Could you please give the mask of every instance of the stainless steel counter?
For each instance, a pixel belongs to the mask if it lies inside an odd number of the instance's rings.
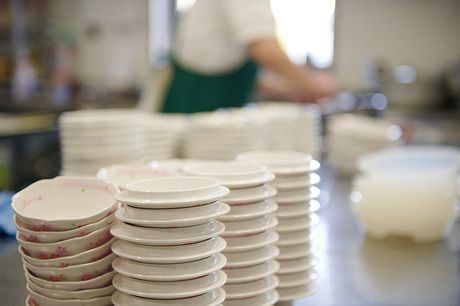
[[[363,236],[351,211],[348,199],[349,183],[345,181],[338,181],[329,183],[331,190],[329,204],[322,209],[320,213],[322,219],[321,230],[321,257],[319,290],[313,296],[294,302],[295,306],[313,305],[317,306],[330,305],[344,306],[355,305],[363,306],[376,305],[396,305],[441,306],[460,305],[460,223],[455,224],[452,234],[445,242],[439,243],[418,245],[402,239],[392,239],[381,241],[367,239]],[[0,306],[22,306],[26,296],[25,283],[15,241],[10,239],[0,239]]]

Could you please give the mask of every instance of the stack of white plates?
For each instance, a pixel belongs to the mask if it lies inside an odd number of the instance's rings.
[[[147,165],[139,164],[120,164],[100,169],[97,174],[98,178],[102,179],[117,186],[121,190],[123,190],[127,184],[137,181],[154,178],[177,176],[181,174],[179,172],[175,171],[171,168],[159,166],[158,163],[151,163]]]
[[[306,154],[298,152],[282,151],[260,151],[238,154],[237,160],[257,162],[265,165],[277,176],[272,184],[279,190],[274,200],[278,203],[279,208],[275,215],[280,220],[277,228],[280,238],[277,244],[280,250],[280,254],[277,258],[280,264],[278,275],[280,282],[278,289],[280,296],[280,301],[290,301],[310,295],[315,291],[317,275],[315,267],[318,263],[317,255],[318,247],[316,240],[319,234],[316,229],[320,219],[315,213],[319,208],[319,204],[316,200],[319,196],[320,190],[313,185],[319,183],[319,176],[313,172],[319,169],[319,163]]]
[[[102,167],[113,164],[138,161],[142,156],[143,147],[142,132],[140,123],[141,116],[136,112],[129,110],[109,110],[87,110],[68,112],[63,114],[59,120],[62,160],[62,173],[68,175],[93,175]]]
[[[115,186],[94,178],[78,178],[58,177],[53,179],[38,181],[18,193],[14,196],[12,206],[15,213],[14,220],[18,231],[17,238],[27,281],[28,298],[26,304],[35,306],[62,305],[92,305],[105,306],[111,304],[111,296],[115,289],[112,285],[113,276],[112,263],[115,255],[110,251],[114,240],[110,233],[110,227],[115,220],[114,213],[117,207],[115,195],[118,191]]]
[[[117,211],[116,215],[120,222],[111,228],[111,234],[120,239],[111,248],[119,257],[113,263],[113,267],[119,274],[114,277],[113,284],[117,291],[113,296],[112,303],[118,306],[147,305],[200,305],[207,306],[221,304],[226,297],[222,287],[228,278],[221,270],[227,262],[221,252],[226,246],[225,240],[219,237],[224,232],[225,226],[215,219],[229,212],[230,207],[219,200],[228,194],[228,190],[213,179],[196,177],[173,177],[144,180],[125,185],[125,189],[116,196],[122,204],[121,209]]]
[[[265,148],[267,144],[267,132],[266,125],[260,121],[245,115],[243,112],[232,112],[222,112],[198,114],[191,117],[188,128],[184,136],[184,155],[186,158],[197,159],[220,160],[231,160],[242,150],[256,150]]]
[[[185,174],[211,177],[216,179],[222,184],[230,189],[230,194],[222,200],[232,206],[230,213],[219,218],[225,225],[226,229],[223,235],[227,243],[224,253],[227,258],[227,264],[224,270],[228,277],[227,283],[224,287],[227,297],[223,305],[255,306],[272,305],[278,301],[278,295],[275,289],[280,281],[275,275],[279,268],[279,263],[274,259],[278,256],[279,251],[275,244],[280,237],[274,230],[278,222],[274,214],[279,206],[270,199],[275,195],[276,190],[267,184],[274,179],[274,175],[268,172],[266,167],[255,164],[230,161],[232,162],[211,162],[192,165],[185,168]]]
[[[401,144],[401,140],[402,132],[400,127],[386,120],[368,117],[360,115],[345,114],[337,116],[331,119],[330,124],[328,124],[328,159],[333,166],[342,174],[349,176],[355,174],[358,159],[364,155],[382,149],[396,146]]]
[[[144,157],[145,161],[170,159],[176,157],[178,153],[180,140],[186,124],[185,117],[177,115],[155,115],[145,115],[142,122],[142,126],[144,146]]]
[[[355,179],[352,198],[356,212],[364,224],[368,235],[380,239],[390,236],[407,236],[418,242],[429,242],[442,239],[450,232],[451,226],[456,216],[456,204],[458,200],[459,192],[456,185],[460,169],[460,149],[442,146],[409,146],[383,150],[366,156],[360,159],[359,167],[362,174]]]
[[[268,121],[269,137],[269,142],[268,149],[273,150],[293,150],[307,153],[318,159],[321,153],[322,141],[321,134],[322,134],[321,111],[320,107],[316,105],[307,105],[295,103],[283,102],[262,102],[257,105],[256,111],[259,117]]]

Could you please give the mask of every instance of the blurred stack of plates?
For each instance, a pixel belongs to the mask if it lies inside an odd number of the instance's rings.
[[[400,127],[386,120],[373,118],[360,115],[345,114],[332,118],[328,127],[328,158],[331,164],[341,173],[345,175],[351,175],[355,173],[358,159],[364,155],[382,149],[396,146],[401,144],[401,140],[402,132]]]
[[[262,149],[267,146],[267,127],[263,122],[247,115],[245,111],[229,111],[225,112],[205,113],[192,115],[186,132],[184,136],[184,155],[186,158],[197,159],[220,160],[232,160],[240,151]]]
[[[124,190],[125,186],[130,183],[137,181],[149,179],[153,178],[166,177],[176,176],[180,175],[180,173],[169,168],[160,166],[156,163],[151,163],[147,165],[137,164],[120,164],[100,169],[97,174],[98,178],[102,179],[117,186],[120,190]]]
[[[185,129],[186,123],[185,117],[178,115],[155,115],[144,115],[142,123],[144,150],[143,156],[146,161],[155,160],[161,160],[175,158],[178,153],[180,140]]]
[[[315,105],[308,105],[296,103],[284,102],[260,102],[254,110],[258,117],[268,122],[269,136],[269,141],[267,149],[274,150],[290,150],[302,152],[310,154],[315,158],[319,158],[321,153],[322,145],[322,133],[321,110],[319,106]]]
[[[280,282],[275,275],[279,268],[279,264],[274,258],[278,257],[279,251],[275,244],[280,237],[274,230],[278,223],[274,213],[279,206],[270,199],[276,194],[276,190],[267,184],[275,178],[273,174],[268,172],[265,166],[247,163],[230,161],[232,162],[210,162],[191,165],[185,168],[185,174],[202,176],[215,178],[222,184],[230,189],[230,194],[222,200],[232,207],[231,212],[219,218],[225,225],[226,229],[223,235],[227,243],[224,253],[227,258],[227,263],[224,270],[228,277],[227,283],[224,287],[227,296],[224,305],[254,306],[273,305],[278,301],[278,295],[275,289]]]
[[[112,263],[115,255],[110,251],[114,240],[110,233],[110,228],[115,219],[114,212],[117,206],[114,196],[118,191],[115,186],[97,179],[57,177],[53,179],[38,181],[15,195],[12,204],[15,214],[15,223],[18,231],[17,238],[27,281],[28,299],[26,304],[36,306],[61,305],[92,305],[105,306],[111,304],[111,295],[115,290],[111,283],[113,278]]]
[[[376,238],[384,238],[391,235],[408,236],[417,242],[427,242],[439,240],[449,233],[452,224],[456,216],[456,204],[458,200],[459,192],[457,184],[460,168],[460,150],[456,148],[440,146],[410,146],[383,150],[363,157],[359,162],[359,168],[362,174],[355,179],[352,199],[356,212],[364,224],[367,234]]]
[[[120,239],[111,248],[119,257],[113,263],[113,267],[118,273],[112,282],[116,290],[111,301],[117,306],[148,305],[219,305],[225,298],[225,293],[222,289],[227,277],[221,270],[227,262],[221,252],[226,246],[225,240],[219,237],[224,232],[225,226],[215,219],[229,212],[230,206],[218,201],[229,193],[228,189],[220,185],[216,180],[198,177],[173,177],[144,180],[125,185],[125,189],[116,196],[123,205],[116,215],[120,222],[111,228],[112,235]]]
[[[319,189],[313,185],[319,183],[319,176],[313,172],[319,170],[319,163],[306,154],[298,152],[282,151],[258,151],[239,154],[237,159],[247,161],[256,162],[266,165],[271,172],[275,173],[276,177],[272,184],[278,191],[275,200],[278,204],[279,208],[275,215],[280,220],[277,228],[280,238],[277,244],[280,250],[280,254],[277,258],[280,264],[278,275],[280,282],[278,289],[280,296],[280,301],[290,301],[311,295],[315,291],[317,275],[315,268],[318,263],[317,255],[318,251],[317,239],[319,235],[316,229],[319,223],[319,217],[315,213],[319,208],[319,204],[316,200],[320,193]]]
[[[143,146],[142,131],[140,123],[142,116],[137,112],[126,110],[104,109],[106,110],[87,110],[67,112],[62,115],[59,120],[59,128],[61,144],[62,162],[62,173],[68,175],[93,175],[102,167],[113,164],[138,161],[142,156]]]

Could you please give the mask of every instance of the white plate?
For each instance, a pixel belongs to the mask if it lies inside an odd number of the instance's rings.
[[[306,175],[294,176],[285,176],[277,177],[271,184],[279,190],[286,189],[306,188],[313,185],[317,185],[321,180],[319,175],[315,173],[310,173]]]
[[[283,260],[299,259],[298,258],[309,256],[317,253],[319,249],[319,246],[310,244],[311,243],[303,243],[305,244],[294,245],[284,246],[280,246],[278,247],[280,252],[278,257],[277,258],[280,262],[281,264]]]
[[[226,237],[225,239],[227,243],[227,247],[226,247],[224,252],[229,253],[253,250],[270,245],[275,244],[279,239],[279,235],[276,231],[270,230],[272,231],[266,231],[259,233],[249,235],[232,237]]]
[[[28,303],[33,305],[60,306],[105,306],[110,305],[111,301],[111,297],[109,296],[95,298],[89,299],[69,299],[64,302],[60,299],[56,299],[47,297],[36,292],[31,289],[30,286],[26,285],[27,290],[30,296],[28,302]]]
[[[218,288],[200,295],[193,297],[175,300],[167,299],[169,300],[159,300],[143,298],[137,297],[130,295],[117,291],[112,295],[112,301],[115,306],[181,306],[188,305],[217,306],[221,304],[225,299],[225,293],[222,288]]]
[[[317,273],[313,270],[303,270],[305,271],[301,271],[287,274],[279,274],[278,277],[280,282],[279,283],[279,287],[282,288],[289,287],[293,287],[308,284],[318,279],[318,277]]]
[[[265,215],[273,213],[278,210],[278,206],[276,202],[269,200],[248,204],[234,205],[231,206],[231,211],[225,215],[221,216],[218,220],[225,221],[238,221],[247,219],[251,219]]]
[[[279,205],[278,210],[277,210],[275,215],[278,217],[293,217],[313,213],[318,211],[320,207],[320,203],[316,200],[312,200],[310,201],[297,203],[284,205]]]
[[[288,232],[279,232],[280,238],[278,242],[277,243],[278,246],[285,246],[292,245],[301,244],[309,242],[312,243],[312,242],[320,237],[319,231],[315,231],[310,229]]]
[[[229,194],[229,189],[222,186],[218,186],[215,192],[203,197],[197,198],[179,199],[163,200],[141,199],[133,197],[128,196],[124,191],[119,193],[116,197],[118,201],[122,202],[134,207],[145,208],[179,208],[199,205],[211,203],[221,199]]]
[[[246,298],[262,294],[269,291],[274,290],[279,284],[279,280],[276,276],[272,275],[258,280],[242,283],[226,284],[223,288],[226,293],[226,300]]]
[[[280,264],[275,260],[270,260],[263,263],[253,266],[244,267],[238,268],[224,269],[224,271],[227,275],[227,284],[236,283],[242,283],[257,280],[274,274],[280,269]]]
[[[208,162],[190,165],[185,168],[184,172],[190,175],[193,175],[211,177],[217,179],[221,184],[229,188],[241,188],[261,185],[270,182],[275,178],[274,174],[268,172],[266,167],[257,164],[233,161],[227,162]]]
[[[315,226],[319,224],[320,220],[320,218],[315,214],[314,213],[307,215],[303,215],[296,217],[280,217],[278,221],[279,221],[277,228],[278,233],[279,232],[288,231],[295,231],[304,229],[308,229]]]
[[[112,227],[111,230],[112,235],[122,240],[145,245],[180,245],[193,243],[203,241],[217,236],[223,233],[226,227],[219,221],[212,221],[207,223],[194,226],[173,228],[151,228],[135,226],[126,223],[120,222]]]
[[[123,258],[130,259],[136,261],[147,263],[167,264],[172,263],[180,263],[189,262],[202,259],[220,252],[224,250],[226,246],[226,241],[219,237],[208,239],[208,240],[192,244],[173,246],[148,246],[136,244],[125,241],[117,241],[111,246],[114,253]]]
[[[270,306],[274,305],[278,302],[279,298],[279,294],[276,290],[272,290],[256,296],[242,299],[226,300],[225,302],[225,306]]]
[[[279,262],[280,264],[280,268],[277,274],[288,274],[302,271],[306,271],[311,269],[315,267],[319,264],[319,260],[317,257],[313,256],[307,256],[299,258],[290,260],[283,260]]]
[[[225,222],[225,232],[221,235],[224,237],[228,237],[243,236],[261,232],[272,229],[278,225],[278,220],[272,215],[267,215],[261,217],[239,221],[233,221]]]
[[[268,185],[263,185],[263,186],[238,189],[232,189],[229,195],[225,197],[222,201],[231,205],[235,204],[239,204],[252,203],[259,202],[274,197],[277,193],[276,189]]]
[[[141,297],[157,299],[178,299],[196,296],[218,288],[224,285],[227,278],[224,272],[218,271],[202,277],[190,280],[170,282],[156,282],[140,280],[118,275],[113,279],[113,285],[118,290],[125,293]]]
[[[197,261],[174,264],[155,264],[143,263],[122,258],[118,258],[113,261],[113,269],[122,275],[138,279],[150,281],[177,281],[198,278],[216,271],[222,269],[226,263],[226,257],[220,254],[216,254]]]
[[[124,222],[145,227],[184,227],[198,225],[206,223],[216,219],[226,214],[230,211],[230,206],[221,202],[215,202],[207,205],[187,207],[188,208],[166,209],[146,209],[132,208],[126,205],[120,208],[116,213],[117,218]]]
[[[276,195],[275,200],[279,205],[283,204],[286,204],[302,202],[308,201],[319,198],[320,194],[320,190],[319,188],[315,186],[311,186],[308,191],[292,194],[292,196],[285,195],[283,196],[277,196]]]
[[[229,253],[223,252],[227,259],[227,263],[225,268],[238,268],[248,266],[256,265],[273,259],[277,257],[280,253],[278,248],[274,246],[267,246],[265,247],[248,251],[233,253]]]
[[[277,290],[280,296],[279,301],[282,302],[291,301],[303,298],[310,296],[314,293],[315,293],[317,289],[317,285],[313,282],[311,283],[293,287],[277,288]]]

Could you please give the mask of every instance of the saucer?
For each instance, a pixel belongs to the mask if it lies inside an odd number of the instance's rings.
[[[277,218],[271,215],[267,215],[269,216],[264,216],[252,219],[237,221],[225,222],[225,232],[221,235],[224,237],[228,237],[243,236],[261,232],[275,228],[278,224]]]
[[[284,246],[279,246],[280,253],[277,259],[278,260],[282,263],[282,261],[286,260],[295,259],[312,255],[318,252],[319,248],[320,247],[316,245],[312,245],[309,243],[304,243],[304,244]]]
[[[261,187],[253,187],[241,189],[233,189],[222,201],[226,203],[231,205],[238,204],[253,203],[262,201],[267,199],[272,198],[277,194],[277,190],[270,186],[263,186]],[[258,191],[248,190],[258,188]]]
[[[275,289],[280,283],[278,277],[271,275],[258,280],[243,283],[225,284],[223,288],[226,293],[226,300],[247,298],[249,297],[256,296]]]
[[[282,288],[278,287],[277,290],[280,296],[279,300],[280,302],[291,301],[303,298],[310,296],[314,293],[315,293],[317,289],[317,285],[313,282],[311,283],[293,287],[286,287]]]
[[[241,299],[227,300],[225,302],[225,306],[270,306],[274,305],[278,302],[279,298],[279,293],[275,290],[271,290],[256,296]]]
[[[284,204],[296,203],[300,202],[304,202],[319,198],[320,194],[320,190],[319,188],[315,186],[311,186],[308,191],[305,192],[305,194],[301,194],[292,196],[282,196],[284,197],[279,196],[275,197],[275,200],[279,205]]]
[[[259,264],[275,258],[280,254],[280,250],[274,246],[268,246],[261,248],[244,252],[230,253],[223,252],[227,259],[227,263],[224,269],[231,268],[238,268],[248,266],[258,265]]]
[[[313,213],[318,211],[320,207],[320,203],[316,200],[312,200],[310,201],[284,205],[279,205],[278,209],[276,212],[276,216],[279,217],[285,217],[285,218],[298,216]]]
[[[280,268],[277,274],[287,274],[294,273],[302,271],[306,271],[311,269],[315,267],[319,264],[319,259],[313,255],[314,256],[307,256],[295,259],[288,260],[284,260],[280,261]]]
[[[227,268],[223,270],[227,275],[227,280],[226,284],[237,283],[243,283],[260,279],[275,274],[280,269],[280,264],[275,260],[270,260],[263,263],[257,265],[245,267],[237,268]]]
[[[270,245],[275,244],[279,239],[279,235],[276,231],[270,230],[271,231],[266,231],[249,235],[241,236],[229,237],[225,237],[225,241],[227,242],[227,247],[225,248],[225,252],[228,253],[238,252],[252,250],[264,247]]]
[[[304,285],[313,282],[318,279],[318,277],[317,273],[312,270],[306,270],[304,271],[297,272],[286,274],[280,274],[278,275],[279,281],[279,285],[277,286],[281,288],[290,287],[294,287]]]
[[[227,214],[220,217],[219,220],[224,221],[238,221],[246,219],[251,219],[273,213],[278,210],[278,205],[276,202],[269,200],[248,204],[232,205],[230,213]]]
[[[312,213],[312,214],[301,216],[293,217],[289,217],[285,218],[281,217],[278,219],[279,223],[277,229],[278,232],[287,232],[300,230],[304,229],[308,229],[317,225],[320,223],[320,219],[316,214]]]

